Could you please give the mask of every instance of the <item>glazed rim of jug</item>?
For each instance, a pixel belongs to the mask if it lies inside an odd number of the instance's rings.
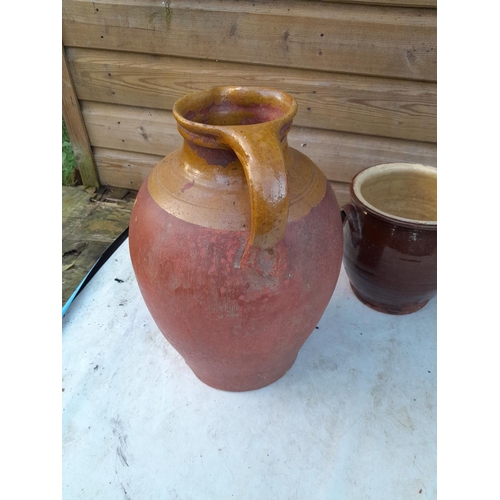
[[[351,184],[351,194],[368,210],[376,215],[391,219],[401,223],[413,225],[417,224],[422,227],[437,227],[437,168],[418,164],[394,163],[392,164],[383,164],[367,168],[356,174]]]
[[[278,90],[261,87],[214,87],[207,90],[193,93],[181,98],[174,104],[173,113],[176,120],[184,128],[193,132],[207,132],[214,131],[223,126],[245,126],[275,121],[287,123],[291,122],[297,111],[297,105],[295,99],[287,93]]]

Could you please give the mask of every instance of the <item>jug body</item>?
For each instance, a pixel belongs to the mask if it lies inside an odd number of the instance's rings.
[[[359,300],[371,308],[384,313],[399,315],[414,313],[424,307],[437,293],[437,168],[416,164],[395,163],[378,165],[364,169],[354,176],[350,187],[351,201],[340,209],[344,219],[344,266],[354,293]]]

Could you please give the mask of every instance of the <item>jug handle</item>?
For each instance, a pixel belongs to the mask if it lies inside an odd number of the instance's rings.
[[[361,239],[361,227],[358,213],[356,209],[351,203],[347,203],[341,207],[340,212],[343,226],[347,222],[349,226],[351,234],[351,239],[354,246],[358,245]]]
[[[251,125],[226,127],[220,138],[224,144],[232,149],[242,164],[248,184],[251,207],[251,217],[250,238],[245,252],[253,245],[263,250],[271,250],[284,236],[287,223],[289,205],[288,184],[285,164],[284,145],[280,140],[280,136],[277,124],[272,122],[267,122],[256,125]]]

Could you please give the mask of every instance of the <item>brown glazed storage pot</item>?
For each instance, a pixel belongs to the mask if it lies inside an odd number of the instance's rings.
[[[132,263],[143,298],[160,330],[197,376],[208,385],[222,390],[243,391],[263,387],[282,377],[293,364],[300,348],[315,328],[333,293],[341,267],[343,238],[340,212],[334,193],[322,172],[305,155],[287,145],[287,135],[298,106],[289,94],[264,88],[220,87],[189,95],[176,102],[173,112],[184,140],[182,148],[160,161],[140,189],[131,215],[129,241]]]
[[[385,164],[368,168],[360,172],[353,178],[350,188],[351,202],[341,208],[344,225],[344,266],[354,293],[365,304],[379,311],[392,314],[408,314],[420,309],[437,294],[437,168],[413,164]]]

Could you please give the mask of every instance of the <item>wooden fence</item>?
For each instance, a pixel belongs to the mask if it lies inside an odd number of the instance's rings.
[[[388,162],[415,162],[436,166],[436,21],[437,15],[436,0],[350,0],[346,2],[289,0],[265,1],[251,0],[62,0],[63,53],[63,111],[84,183],[91,185],[101,184],[137,189],[159,159],[180,146],[181,141],[171,110],[175,101],[188,93],[217,85],[254,85],[271,87],[286,91],[296,98],[299,108],[289,139],[289,144],[307,154],[324,172],[333,185],[340,203],[346,202],[349,181],[356,172],[368,166]]]

